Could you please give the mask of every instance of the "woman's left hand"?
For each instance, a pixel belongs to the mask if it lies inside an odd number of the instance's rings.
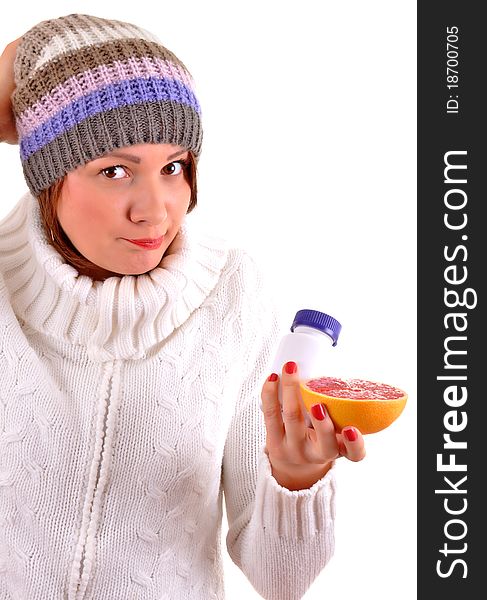
[[[14,63],[17,47],[22,38],[19,38],[9,43],[2,52],[0,56],[0,142],[6,142],[10,144],[14,144],[18,143],[18,134],[16,129],[15,120],[12,109],[11,96],[15,88],[14,75]]]
[[[271,464],[273,476],[280,485],[290,490],[308,489],[326,474],[336,458],[343,456],[356,463],[365,457],[364,439],[358,429],[351,426],[345,427],[341,433],[337,433],[324,404],[314,405],[310,415],[314,429],[307,426],[302,413],[302,402],[299,384],[299,376],[296,363],[288,361],[282,369],[281,384],[283,406],[282,413],[278,397],[278,377],[274,374],[264,382],[261,395],[262,406],[267,434],[265,449]]]

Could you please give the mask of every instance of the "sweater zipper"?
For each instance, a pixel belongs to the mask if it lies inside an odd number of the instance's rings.
[[[106,470],[106,463],[110,460],[111,450],[107,442],[107,432],[114,402],[112,396],[115,363],[106,363],[104,375],[105,385],[101,385],[98,396],[98,407],[95,440],[102,440],[98,446],[95,441],[95,452],[92,458],[91,473],[96,469],[94,480],[90,483],[92,476],[90,476],[83,509],[83,517],[81,531],[77,545],[79,558],[73,565],[70,589],[68,596],[69,600],[83,600],[86,596],[86,592],[94,565],[95,541],[99,523],[105,486],[99,487],[102,469]]]
[[[97,493],[103,457],[104,455],[106,439],[106,428],[108,413],[110,405],[110,398],[112,382],[112,378],[110,378],[108,386],[108,397],[106,409],[103,422],[102,445],[97,471],[96,478],[93,490],[90,512],[90,524],[91,526],[93,516],[92,512],[94,499]],[[78,588],[78,592],[82,592],[79,596],[79,600],[81,600],[83,596],[84,590],[80,590],[84,569],[86,550],[86,543],[86,538],[82,550],[82,555],[80,561],[80,566]]]

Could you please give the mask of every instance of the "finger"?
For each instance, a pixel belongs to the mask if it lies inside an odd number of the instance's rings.
[[[339,456],[339,451],[337,442],[337,438],[333,422],[329,416],[325,404],[316,404],[311,407],[310,413],[311,419],[316,436],[316,440],[318,447],[318,457],[321,462],[332,460]]]
[[[273,372],[263,385],[261,396],[262,404],[262,408],[267,435],[267,448],[279,446],[285,434],[278,394],[279,376]]]
[[[306,426],[301,407],[302,403],[299,382],[299,376],[296,362],[290,361],[283,366],[281,380],[282,404],[283,420],[287,438],[291,444],[300,443],[306,436]]]
[[[365,457],[365,448],[363,436],[357,428],[352,426],[347,426],[342,429],[339,446],[340,446],[340,453],[348,459],[354,462],[357,462],[361,460]]]

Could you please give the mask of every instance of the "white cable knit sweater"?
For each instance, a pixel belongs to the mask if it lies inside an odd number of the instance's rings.
[[[300,599],[333,552],[334,480],[333,469],[310,489],[291,492],[276,484],[264,451],[265,431],[260,405],[260,392],[279,334],[272,302],[268,302],[255,264],[243,250],[229,248],[222,240],[200,236],[186,224],[158,268],[143,276],[112,277],[100,283],[81,275],[61,258],[44,237],[37,200],[28,193],[0,223],[0,600],[164,600],[224,598],[220,541],[223,496],[229,522],[227,551],[261,596],[269,600]]]

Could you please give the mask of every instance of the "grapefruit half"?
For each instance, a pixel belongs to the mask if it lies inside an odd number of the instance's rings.
[[[310,411],[312,405],[319,403],[325,404],[329,415],[333,422],[337,431],[341,432],[343,427],[352,425],[358,428],[362,434],[374,433],[384,429],[399,417],[405,406],[408,396],[402,389],[385,383],[359,379],[344,379],[333,377],[322,377],[300,382],[301,393],[306,410]]]

